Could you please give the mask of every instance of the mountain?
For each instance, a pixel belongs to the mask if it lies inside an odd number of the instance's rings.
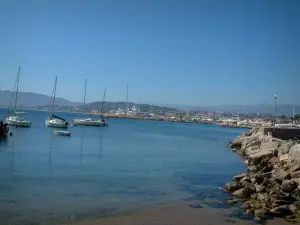
[[[274,115],[274,106],[266,104],[246,105],[237,105],[231,104],[215,106],[197,106],[166,104],[141,104],[140,107],[143,110],[150,112],[178,112],[178,109],[183,110],[203,111],[210,112],[215,111],[219,112],[242,113],[242,114],[249,113],[259,113],[270,114]],[[18,106],[30,108],[36,108],[34,107],[49,105],[50,101],[50,97],[46,95],[28,92],[19,92],[18,99]],[[278,104],[277,109],[276,116],[284,115],[291,116],[293,112],[293,106],[296,113],[300,114],[300,105],[282,104]],[[12,93],[11,91],[5,91],[0,91],[0,107],[7,107],[11,99]],[[63,98],[56,98],[56,105],[64,106],[69,107],[79,106],[83,103],[78,103],[72,102]],[[106,102],[104,109],[116,109],[120,108],[125,109],[126,103],[124,102]],[[100,101],[88,104],[91,109],[99,109],[101,105]],[[137,104],[129,102],[128,105],[129,108]]]
[[[18,106],[29,107],[34,107],[42,105],[46,105],[50,103],[50,97],[46,95],[28,92],[19,92],[18,95]],[[5,91],[0,91],[0,106],[3,107],[7,107],[11,101],[12,93],[11,91],[3,90]],[[57,105],[74,106],[78,105],[78,103],[75,103],[62,98],[56,98],[55,102]]]

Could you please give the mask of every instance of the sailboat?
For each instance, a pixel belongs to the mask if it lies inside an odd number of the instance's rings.
[[[103,97],[102,101],[101,112],[100,117],[101,115],[101,121],[102,121],[104,126],[108,126],[108,120],[104,117],[103,113],[104,109],[104,105],[106,94],[106,88],[105,88]]]
[[[8,115],[6,119],[6,123],[10,126],[23,127],[31,127],[31,121],[25,120],[24,117],[15,115],[19,112],[16,111],[17,107],[18,93],[19,79],[20,75],[21,67],[19,66],[17,77],[16,79],[15,88],[14,88],[11,100],[8,110]],[[15,114],[14,116],[10,116],[9,114],[10,110],[10,107],[15,93],[14,113]],[[16,91],[15,89],[16,87]]]
[[[85,118],[73,119],[72,123],[73,123],[74,126],[104,126],[104,121],[100,119],[95,119],[88,117],[90,118]],[[87,79],[85,80],[85,84],[84,101],[84,107],[85,109],[86,97],[86,89]]]
[[[45,123],[47,127],[64,128],[68,128],[68,122],[64,119],[55,115],[52,115],[52,116],[46,119],[45,122]],[[55,97],[56,91],[57,82],[57,78],[56,76],[51,98],[50,102],[52,105],[52,113],[54,110]]]

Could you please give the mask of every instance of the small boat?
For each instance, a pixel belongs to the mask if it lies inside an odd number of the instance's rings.
[[[70,136],[71,134],[71,132],[59,130],[53,130],[53,134],[63,136]]]

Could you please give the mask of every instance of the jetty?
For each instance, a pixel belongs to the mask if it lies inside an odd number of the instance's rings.
[[[240,155],[245,159],[245,163],[248,167],[247,172],[233,177],[233,181],[229,182],[225,185],[225,190],[235,196],[235,199],[231,199],[230,203],[242,202],[242,209],[248,214],[253,214],[258,218],[263,219],[269,216],[280,217],[284,217],[290,221],[299,221],[300,209],[300,128],[294,128],[260,127],[262,128],[255,128],[239,136],[229,145],[232,150]]]

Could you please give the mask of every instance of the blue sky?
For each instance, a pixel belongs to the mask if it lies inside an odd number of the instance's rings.
[[[20,90],[40,93],[50,95],[55,76],[58,76],[57,95],[73,101],[83,101],[84,79],[88,79],[87,101],[93,101],[101,99],[105,86],[107,90],[107,100],[126,100],[126,84],[129,83],[129,100],[148,103],[198,105],[243,104],[272,103],[273,94],[277,94],[281,103],[300,104],[300,1],[254,0],[250,1],[232,0],[177,1],[173,0],[126,0],[62,0],[58,1],[34,0],[0,0],[0,89],[12,89],[18,65],[23,66],[20,82]]]

